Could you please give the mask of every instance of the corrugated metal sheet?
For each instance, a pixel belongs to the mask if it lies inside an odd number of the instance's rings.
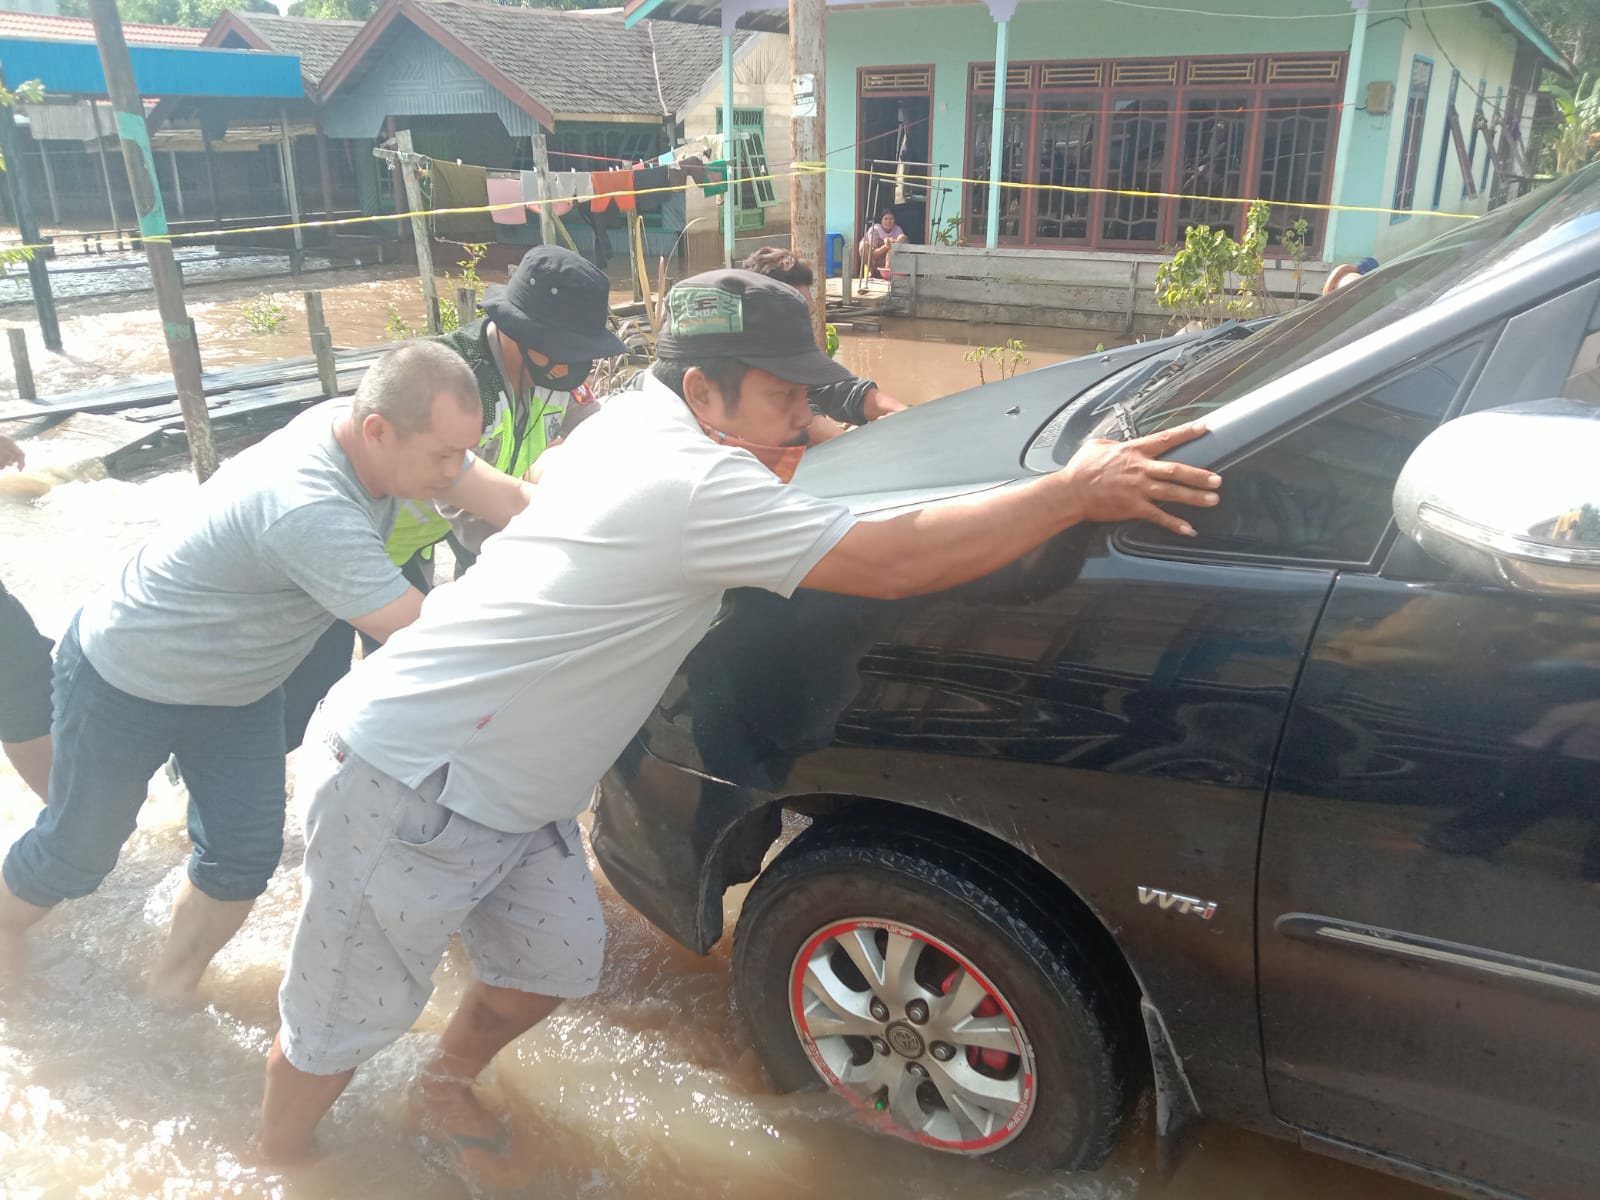
[[[368,69],[357,79],[353,79],[329,100],[322,114],[326,136],[337,138],[374,138],[381,134],[387,116],[434,116],[494,113],[513,137],[531,137],[538,129],[535,120],[461,61],[408,23],[398,30],[382,58],[381,69]]]
[[[29,124],[30,133],[35,140],[65,140],[90,141],[98,135],[94,127],[94,115],[82,101],[68,103],[23,104],[19,107]],[[115,130],[115,115],[104,112],[101,116],[101,133]]]
[[[299,61],[295,56],[245,51],[157,46],[129,46],[135,82],[142,96],[163,96],[301,99],[304,94]],[[89,43],[0,38],[0,53],[8,81],[41,80],[47,92],[62,95],[106,96],[106,86],[97,47]]]

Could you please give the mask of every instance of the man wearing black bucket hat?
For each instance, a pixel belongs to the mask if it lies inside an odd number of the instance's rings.
[[[436,339],[462,357],[476,378],[484,416],[484,434],[476,455],[502,472],[516,478],[524,477],[546,448],[599,408],[585,384],[595,361],[626,353],[626,347],[609,329],[609,281],[603,273],[573,251],[557,246],[536,246],[527,252],[506,285],[489,285],[482,302],[485,318]],[[409,502],[403,505],[385,549],[413,586],[426,593],[432,586],[432,547],[451,536],[459,570],[470,564],[483,540],[495,528],[463,514],[446,514],[429,502]],[[329,688],[350,669],[354,632],[341,623],[328,631],[285,685],[286,744],[291,750],[300,744],[310,716]]]
[[[485,318],[439,339],[462,356],[477,376],[484,406],[485,434],[478,455],[508,475],[523,477],[546,448],[597,408],[586,384],[596,361],[628,353],[625,345],[609,328],[609,281],[606,275],[575,252],[559,246],[536,246],[526,253],[506,285],[489,285],[481,303]]]
[[[1197,424],[1124,443],[1090,443],[1058,473],[881,521],[858,521],[847,508],[785,485],[811,415],[806,388],[849,377],[814,345],[806,301],[794,288],[749,272],[722,270],[690,278],[671,290],[652,377],[580,427],[542,472],[538,504],[512,520],[463,579],[431,595],[420,618],[332,690],[309,732],[297,779],[310,797],[303,906],[280,996],[281,1026],[269,1058],[258,1146],[269,1158],[290,1158],[308,1150],[314,1129],[359,1065],[403,1034],[427,1004],[434,970],[456,930],[471,956],[473,977],[413,1095],[411,1119],[486,1187],[512,1184],[518,1160],[499,1121],[476,1100],[471,1083],[498,1051],[556,1007],[597,987],[606,930],[574,818],[717,614],[725,589],[755,586],[787,596],[800,587],[887,599],[943,589],[991,573],[1076,522],[1146,518],[1185,534],[1190,527],[1156,502],[1214,504],[1219,477],[1157,456],[1204,432]]]

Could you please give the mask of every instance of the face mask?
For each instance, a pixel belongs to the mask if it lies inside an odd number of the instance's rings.
[[[584,383],[593,369],[593,360],[568,363],[551,363],[545,366],[540,366],[533,362],[530,356],[524,350],[522,362],[525,382],[530,386],[558,391],[573,391]]]
[[[720,444],[732,448],[743,449],[749,452],[785,484],[790,483],[798,468],[807,445],[774,446],[758,444],[717,431],[701,420],[701,429]]]

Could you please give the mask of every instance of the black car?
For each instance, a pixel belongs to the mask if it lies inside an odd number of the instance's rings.
[[[1193,514],[1194,540],[1138,523],[1074,528],[1007,569],[952,591],[908,601],[737,592],[602,787],[594,843],[615,888],[664,931],[701,953],[723,936],[723,890],[754,878],[734,938],[737,997],[771,1077],[786,1089],[829,1084],[881,1127],[935,1147],[1026,1168],[1088,1168],[1107,1155],[1132,1100],[1151,1080],[1163,1138],[1199,1112],[1466,1194],[1588,1200],[1600,1193],[1600,509],[1600,273],[1600,174],[1589,170],[1480,219],[1281,319],[1119,349],[926,405],[809,453],[794,485],[877,513],[993,488],[1060,466],[1086,438],[1125,438],[1205,415],[1211,432],[1175,455],[1225,474],[1221,505]],[[768,864],[789,815],[805,828]]]

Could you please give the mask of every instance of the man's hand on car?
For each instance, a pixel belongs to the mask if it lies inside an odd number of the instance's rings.
[[[1207,469],[1161,460],[1159,456],[1208,432],[1204,422],[1194,422],[1125,442],[1098,440],[1085,443],[1061,471],[1059,476],[1072,482],[1081,508],[1080,520],[1099,522],[1144,519],[1186,537],[1196,533],[1187,522],[1161,509],[1159,503],[1179,503],[1205,507],[1216,505],[1221,477]]]

